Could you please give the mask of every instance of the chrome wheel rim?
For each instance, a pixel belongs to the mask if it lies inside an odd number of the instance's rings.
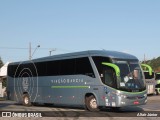
[[[29,103],[29,99],[30,98],[26,97],[24,99],[25,104],[28,104]]]
[[[90,105],[92,108],[97,108],[97,103],[95,98],[93,98],[92,100],[91,98]]]

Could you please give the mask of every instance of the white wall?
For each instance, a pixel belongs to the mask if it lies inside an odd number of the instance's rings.
[[[2,82],[0,80],[0,97],[3,97],[3,94],[2,91],[3,93],[2,88]]]
[[[7,69],[9,62],[8,62],[0,68],[0,97],[4,97],[4,92],[6,88],[3,88],[2,90],[2,82],[4,77],[7,77]]]

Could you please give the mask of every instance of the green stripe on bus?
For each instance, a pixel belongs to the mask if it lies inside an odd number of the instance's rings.
[[[89,88],[89,86],[51,86],[51,88]]]

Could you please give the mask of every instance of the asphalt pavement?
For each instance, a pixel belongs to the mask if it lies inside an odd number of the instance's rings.
[[[76,120],[77,119],[93,119],[91,120],[98,119],[121,119],[125,120],[126,119],[134,119],[132,118],[141,119],[158,119],[159,116],[160,118],[160,96],[154,96],[156,95],[151,96],[148,96],[148,100],[146,105],[136,106],[130,106],[122,108],[118,110],[114,110],[109,108],[106,108],[102,110],[99,112],[90,112],[82,108],[69,107],[55,106],[51,106],[39,105],[28,107],[15,103],[17,102],[11,101],[0,101],[0,108],[1,114],[0,116],[2,116],[2,111],[5,116],[7,114],[4,112],[8,112],[12,114],[12,117],[16,117],[16,120],[21,119],[28,119],[27,116],[30,119],[37,119],[37,120],[46,118],[49,119],[53,118],[56,119],[60,120],[61,119],[66,119],[64,120],[72,119]],[[11,119],[13,118],[5,117],[0,117],[0,119]],[[47,116],[49,117],[44,117]]]

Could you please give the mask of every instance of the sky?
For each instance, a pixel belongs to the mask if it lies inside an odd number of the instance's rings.
[[[13,62],[18,61],[29,60],[29,42],[32,46],[31,54],[33,59],[42,57],[49,56],[50,50],[52,55],[78,51],[91,50],[103,50],[101,49],[110,50],[125,52],[137,56],[139,60],[143,60],[145,53],[146,59],[152,59],[160,56],[160,0],[0,0],[0,56],[4,63],[8,61]],[[38,44],[41,47],[37,48]],[[51,51],[55,49],[55,51]]]

